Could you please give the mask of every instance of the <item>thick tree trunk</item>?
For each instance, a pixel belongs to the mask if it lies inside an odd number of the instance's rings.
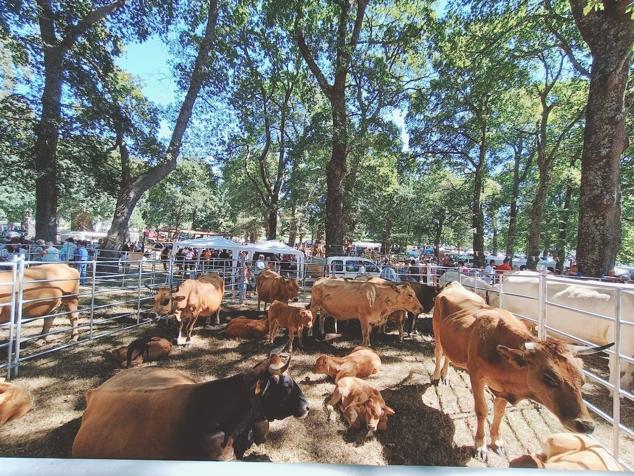
[[[188,90],[181,106],[167,150],[167,160],[153,167],[132,181],[127,177],[123,177],[121,189],[118,194],[116,210],[106,240],[102,249],[108,250],[104,255],[115,255],[124,242],[131,216],[138,201],[148,189],[159,182],[175,169],[183,138],[191,117],[194,105],[204,81],[208,74],[208,63],[215,32],[216,21],[218,12],[217,5],[217,0],[209,0],[210,5],[205,33],[199,48],[191,76]],[[120,147],[122,164],[127,161],[127,148],[120,138]]]
[[[562,271],[565,263],[566,251],[566,242],[568,238],[568,230],[570,215],[570,211],[573,191],[573,187],[567,184],[563,204],[560,211],[557,252],[556,267],[557,270]]]
[[[506,243],[506,256],[510,258],[512,266],[516,236],[518,207],[517,204],[519,193],[520,184],[526,176],[530,167],[530,158],[522,174],[520,174],[520,169],[523,147],[523,142],[521,139],[516,148],[515,146],[514,157],[513,178],[511,198],[510,202],[509,221]]]
[[[444,225],[444,221],[441,220],[436,226],[435,224],[434,244],[435,254],[437,258],[440,258],[440,247],[443,230]]]
[[[45,82],[42,97],[42,110],[40,122],[36,127],[35,156],[35,165],[37,176],[35,185],[36,189],[36,237],[49,241],[56,241],[57,229],[57,210],[58,198],[57,175],[57,145],[59,137],[59,125],[61,118],[62,66],[63,58],[63,50],[59,47],[46,46],[44,50],[44,68]]]
[[[266,234],[267,240],[275,240],[276,238],[278,215],[278,210],[277,203],[272,203],[268,211],[267,224],[267,229]]]
[[[486,146],[484,141],[480,144],[479,161],[475,170],[473,194],[472,215],[472,224],[473,234],[472,245],[474,252],[474,267],[483,268],[485,259],[484,252],[484,219],[481,198],[485,168],[485,162]]]
[[[492,250],[491,250],[493,255],[497,255],[498,249],[498,242],[497,223],[495,209],[494,211],[493,209],[491,218],[492,234],[493,232],[492,239],[492,245],[491,243]]]
[[[541,239],[541,231],[543,219],[544,206],[549,184],[549,172],[541,169],[537,189],[531,205],[529,216],[530,221],[528,233],[527,254],[527,267],[532,270],[535,270],[539,260]]]
[[[575,21],[592,54],[592,63],[588,101],[585,113],[584,143],[581,164],[581,181],[578,232],[577,261],[579,271],[588,276],[603,276],[614,266],[621,236],[621,215],[620,158],[628,143],[625,127],[625,95],[634,41],[634,23],[626,9],[628,4],[626,0],[604,2],[604,10],[583,14],[586,1],[570,0]]]
[[[345,90],[342,86],[341,91],[333,92],[332,101],[332,119],[333,123],[332,154],[327,166],[326,229],[326,255],[331,256],[342,254],[345,229],[344,222],[343,206],[345,197],[344,184],[346,173],[347,143],[347,131],[345,97]]]

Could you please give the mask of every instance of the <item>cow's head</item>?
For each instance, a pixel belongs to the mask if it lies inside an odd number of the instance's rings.
[[[171,314],[174,312],[175,302],[185,299],[184,296],[173,296],[174,293],[178,292],[179,288],[178,285],[174,288],[163,287],[158,289],[154,299],[153,311],[159,315],[163,316]]]
[[[362,408],[358,411],[366,425],[366,429],[369,431],[368,435],[378,430],[383,431],[387,429],[387,417],[395,414],[394,410],[387,406],[383,400],[379,395],[371,395],[369,399],[365,401]]]
[[[299,311],[299,324],[304,327],[311,328],[313,323],[313,316],[311,311],[306,309],[303,309]]]
[[[312,369],[312,372],[318,374],[328,374],[330,366],[329,364],[330,358],[326,355],[320,355],[316,361]]]
[[[286,293],[289,301],[290,300],[296,298],[299,292],[299,283],[298,281],[293,279],[285,278],[285,283]]]
[[[585,381],[582,370],[583,362],[577,355],[599,352],[607,346],[590,348],[567,345],[560,341],[553,341],[542,341],[526,342],[521,350],[498,345],[497,350],[501,357],[513,367],[527,371],[527,385],[530,398],[544,405],[558,417],[560,421],[569,431],[581,433],[592,433],[595,426],[582,399],[581,389]]]
[[[413,288],[407,284],[402,284],[398,285],[392,285],[392,287],[397,293],[397,302],[400,309],[404,309],[413,313],[419,314],[423,311],[423,307],[417,297]]]
[[[289,357],[285,364],[279,354],[274,354],[256,367],[255,372],[257,380],[253,390],[255,396],[259,401],[262,413],[269,421],[285,419],[290,416],[298,418],[303,418],[307,416],[309,411],[309,404],[299,386],[290,376],[287,371],[292,357]]]

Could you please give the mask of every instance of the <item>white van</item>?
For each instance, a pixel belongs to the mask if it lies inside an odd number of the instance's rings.
[[[327,258],[327,275],[331,276],[347,278],[355,278],[360,272],[361,265],[365,266],[365,273],[377,277],[380,275],[381,269],[373,262],[368,259],[352,256],[335,256]]]

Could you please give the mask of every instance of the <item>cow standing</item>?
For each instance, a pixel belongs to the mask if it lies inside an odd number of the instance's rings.
[[[272,355],[257,365],[252,371],[219,380],[197,383],[180,372],[156,367],[139,368],[122,371],[86,395],[87,407],[72,447],[72,457],[95,458],[184,460],[201,459],[224,460],[234,456],[240,460],[253,442],[260,443],[265,440],[269,421],[285,419],[290,416],[303,419],[308,414],[309,406],[300,388],[286,372],[291,358],[284,364],[279,355]]]
[[[291,300],[297,297],[299,290],[299,284],[297,280],[286,278],[271,270],[265,270],[260,273],[256,279],[256,287],[258,298],[258,312],[260,309],[260,301],[264,302],[264,309],[266,312],[267,303],[271,303],[276,300],[286,303]]]
[[[370,331],[372,325],[381,325],[394,310],[407,310],[418,314],[422,311],[422,307],[413,290],[408,284],[389,284],[351,281],[325,278],[320,278],[313,286],[311,294],[311,311],[314,317],[318,312],[323,311],[338,320],[358,319],[361,326],[363,346],[370,346]],[[320,331],[323,335],[323,316],[320,315]]]
[[[310,310],[295,307],[276,300],[270,306],[268,315],[269,329],[269,343],[272,343],[277,333],[278,327],[286,328],[288,332],[288,351],[292,352],[293,341],[296,334],[301,348],[302,345],[302,335],[304,327],[311,328],[313,323],[313,316]]]
[[[475,444],[478,457],[486,458],[487,449],[484,443],[484,426],[488,412],[485,397],[485,386],[495,395],[493,420],[490,430],[492,446],[501,452],[504,448],[499,429],[508,402],[513,404],[527,398],[542,404],[555,414],[566,428],[574,432],[591,433],[594,429],[594,424],[582,399],[581,388],[584,382],[583,363],[576,355],[602,350],[601,348],[580,350],[557,340],[544,341],[536,339],[519,320],[507,311],[491,307],[479,296],[465,289],[458,282],[453,282],[443,289],[436,299],[433,317],[433,325],[436,342],[433,382],[446,379],[449,362],[468,371],[474,398],[477,421]]]
[[[53,324],[54,318],[53,314],[62,306],[66,308],[72,328],[71,333],[71,339],[77,342],[79,335],[77,328],[78,314],[79,271],[65,264],[58,263],[33,266],[26,269],[24,273],[23,290],[23,300],[22,319],[49,316],[44,319],[42,331],[44,342],[48,340],[48,334]],[[1,271],[0,276],[0,324],[10,320],[12,294],[13,290],[12,281],[12,273],[8,271]]]
[[[178,345],[191,343],[191,337],[195,323],[200,316],[205,317],[216,314],[220,307],[223,297],[218,288],[213,284],[192,279],[188,279],[174,288],[160,288],[155,296],[155,300],[153,309],[158,315],[165,316],[174,314],[179,325],[178,336],[176,341]],[[183,327],[186,321],[186,340],[183,336]]]
[[[210,283],[215,286],[222,297],[220,302],[224,298],[225,288],[225,283],[224,278],[217,273],[207,273],[209,274],[202,275],[197,278],[198,281],[203,282]],[[220,325],[220,306],[215,315],[215,325]],[[205,325],[208,326],[210,323],[211,315],[207,317]]]

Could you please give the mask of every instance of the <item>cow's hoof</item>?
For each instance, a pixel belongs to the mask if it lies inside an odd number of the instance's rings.
[[[484,444],[475,448],[475,457],[480,460],[484,462],[488,462],[488,453],[487,446]]]
[[[491,445],[491,449],[497,454],[502,457],[507,457],[505,441],[500,438],[496,442],[492,442]]]

